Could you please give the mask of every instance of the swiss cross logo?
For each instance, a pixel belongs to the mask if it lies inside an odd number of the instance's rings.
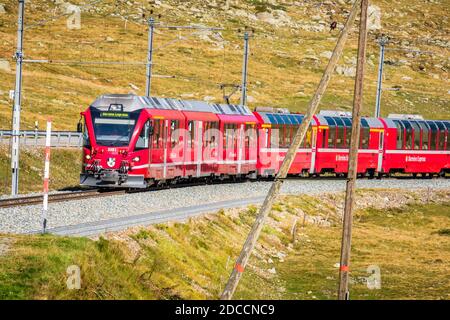
[[[107,165],[110,167],[114,167],[115,163],[115,158],[108,158]]]

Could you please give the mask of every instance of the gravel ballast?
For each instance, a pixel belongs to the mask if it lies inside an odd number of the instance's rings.
[[[196,205],[213,203],[228,200],[252,198],[265,195],[272,182],[246,182],[244,183],[209,185],[170,189],[105,197],[54,203],[49,203],[48,220],[48,227],[51,228],[137,215],[167,209],[171,209]],[[0,233],[25,233],[41,229],[42,205],[29,206],[0,209]],[[446,179],[421,180],[407,179],[384,179],[382,180],[358,180],[357,184],[358,188],[371,189],[399,189],[410,190],[431,188],[436,190],[441,189],[450,189],[450,180]],[[346,180],[301,180],[286,180],[282,189],[283,194],[316,194],[345,191]]]

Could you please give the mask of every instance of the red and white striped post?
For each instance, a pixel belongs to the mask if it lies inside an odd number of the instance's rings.
[[[49,183],[50,163],[51,138],[51,118],[47,122],[46,134],[45,153],[44,177],[43,186],[43,210],[42,217],[43,233],[47,232],[46,231],[47,222],[48,200]]]

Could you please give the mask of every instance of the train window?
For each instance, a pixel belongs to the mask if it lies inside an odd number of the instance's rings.
[[[187,143],[187,147],[192,148],[193,148],[196,134],[195,133],[195,126],[194,121],[188,121],[188,130]]]
[[[406,130],[405,139],[405,149],[412,149],[413,143],[413,136],[412,127],[410,123],[410,122],[405,120],[401,122],[404,124]]]
[[[216,137],[218,130],[219,123],[217,122],[205,122],[204,125],[204,136],[203,145],[204,147],[208,146],[212,148],[216,147],[217,145]]]
[[[445,127],[443,123],[439,121],[440,122],[436,121],[436,123],[439,129],[438,138],[438,149],[440,150],[444,150],[445,144]]]
[[[237,145],[237,135],[238,133],[237,128],[238,128],[236,124],[225,124],[224,127],[225,132],[224,135],[224,148],[231,149],[236,149]]]
[[[335,148],[336,146],[336,124],[333,118],[331,117],[325,117],[325,118],[327,121],[329,126],[328,135],[328,148]]]
[[[345,140],[345,144],[346,148],[349,148],[350,147],[351,139],[352,129],[351,125],[346,127]]]
[[[83,134],[83,146],[87,148],[89,148],[91,147],[89,133],[87,128],[86,123],[84,123]]]
[[[344,122],[339,118],[335,118],[335,119],[337,126],[336,146],[338,148],[344,148],[345,146],[345,137]]]
[[[370,132],[370,128],[368,127],[362,127],[361,129],[360,146],[361,149],[368,149],[369,147]]]
[[[149,121],[147,121],[142,128],[137,141],[136,143],[135,150],[140,150],[149,148],[149,130],[150,124],[149,126]]]
[[[256,138],[256,134],[255,127],[253,124],[246,124],[245,127],[245,146],[247,149],[256,147],[255,143],[256,141],[255,136]]]
[[[154,126],[154,130],[152,138],[152,148],[159,149],[159,148],[163,148],[163,121],[161,120],[156,119],[155,118],[153,128]]]
[[[285,135],[284,146],[287,148],[289,148],[291,144],[293,135],[293,126],[291,125],[286,125],[285,128]]]
[[[414,149],[416,150],[420,149],[420,137],[421,131],[419,126],[416,121],[411,121],[412,126],[414,131]]]
[[[396,147],[398,150],[403,149],[404,135],[404,128],[401,122],[396,120],[394,122],[397,128],[397,143]]]
[[[272,125],[271,132],[271,138],[270,136],[271,144],[271,148],[277,148],[281,147],[280,144],[281,137],[279,136],[283,133],[280,132],[280,125]]]
[[[311,124],[308,128],[307,133],[306,131],[305,142],[305,148],[311,148],[312,133],[312,129]],[[294,128],[297,130],[298,128],[299,127]]]
[[[336,144],[335,145],[336,139],[336,127],[334,126],[329,126],[328,143],[328,148],[335,148]]]
[[[422,130],[422,149],[424,150],[428,150],[429,148],[429,129],[426,123],[427,122],[420,121],[419,124]]]
[[[428,124],[430,128],[430,137],[429,146],[429,150],[436,150],[437,131],[438,129],[436,125],[433,121],[427,121]]]
[[[445,124],[447,128],[446,145],[446,150],[450,150],[450,122],[445,122]]]
[[[326,141],[328,129],[323,129],[322,142],[322,147],[325,148],[326,148]]]
[[[179,120],[171,120],[170,130],[170,134],[171,148],[175,148],[175,146],[179,143],[180,139],[180,132],[179,127],[180,129]]]

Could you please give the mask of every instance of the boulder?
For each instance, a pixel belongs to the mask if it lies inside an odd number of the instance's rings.
[[[3,4],[0,4],[0,14],[5,14],[6,12],[5,8]]]
[[[335,71],[337,74],[342,75],[348,77],[354,77],[356,74],[356,68],[352,66],[337,66]]]
[[[0,70],[2,71],[11,72],[11,69],[10,64],[8,60],[0,60]]]
[[[381,22],[381,10],[378,6],[374,5],[370,5],[368,9],[368,30],[378,30],[382,29]]]

